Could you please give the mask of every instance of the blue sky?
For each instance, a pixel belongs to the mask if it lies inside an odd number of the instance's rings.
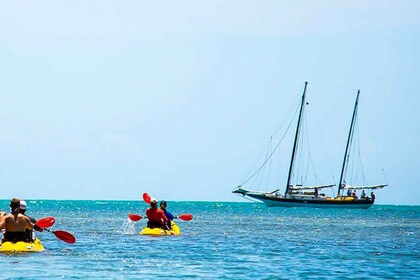
[[[418,149],[420,128],[418,79],[420,71],[420,1],[227,1],[74,1],[3,1],[0,12],[0,197],[67,199],[139,199],[144,191],[166,200],[202,200],[243,201],[229,192],[241,182],[245,172],[271,135],[307,80],[319,107],[331,101],[333,96],[344,104],[345,114],[332,114],[323,130],[332,160],[331,165],[335,174],[339,172],[354,96],[354,91],[336,90],[322,85],[362,90],[361,111],[368,115],[381,163],[390,186],[377,192],[378,203],[395,204],[419,204],[420,191],[418,187],[420,160]],[[376,162],[374,153],[367,152],[367,162]],[[371,137],[360,132],[362,136],[370,141]],[[327,169],[322,163],[318,169]]]

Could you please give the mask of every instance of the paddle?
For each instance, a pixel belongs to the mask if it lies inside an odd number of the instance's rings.
[[[128,214],[128,216],[130,220],[135,222],[138,221],[143,218],[143,217],[137,214]],[[151,197],[150,196],[148,193],[143,193],[143,197],[142,195],[144,201],[148,204],[150,204]]]
[[[44,229],[52,226],[55,222],[55,218],[53,217],[44,217],[46,218],[39,219],[36,223],[37,226],[41,228],[45,228]]]
[[[181,214],[179,217],[180,219],[185,221],[189,221],[193,219],[193,215],[191,214]]]
[[[62,230],[52,231],[48,229],[43,229],[46,231],[52,233],[59,239],[67,243],[72,244],[76,242],[76,238],[70,233]]]
[[[178,218],[184,221],[189,221],[193,219],[193,215],[191,214],[181,214]],[[142,216],[135,214],[128,214],[129,219],[132,221],[138,221],[143,218]]]
[[[129,219],[132,221],[138,221],[143,218],[142,217],[142,216],[135,214],[128,214]]]
[[[151,198],[148,193],[143,193],[143,199],[145,203],[150,204]]]
[[[55,218],[53,217],[46,217],[39,219],[36,223],[36,225],[46,231],[52,233],[59,239],[65,242],[72,244],[76,242],[76,238],[70,233],[62,230],[53,231],[48,229],[48,227],[51,227],[55,222]]]

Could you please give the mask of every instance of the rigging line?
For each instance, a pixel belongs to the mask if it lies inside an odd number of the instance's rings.
[[[309,122],[305,121],[305,128],[307,132],[306,135],[306,139],[308,154],[308,158],[306,166],[307,166],[306,171],[305,180],[307,183],[308,174],[310,173],[308,172],[310,165],[312,168],[312,170],[314,174],[314,178],[316,183],[319,184],[319,180],[318,177],[313,160],[313,158],[311,152],[310,142],[309,138],[310,138],[309,132],[309,128],[307,124]]]
[[[313,157],[312,157],[309,139],[309,133],[307,133],[308,137],[307,141],[308,155],[307,165],[306,172],[306,176],[305,181],[307,181],[309,167],[311,167],[314,174],[314,177],[316,184],[320,184],[313,160]]]
[[[269,148],[270,144],[270,142],[267,142],[269,143],[265,145],[263,149],[262,148],[259,154],[251,165],[248,169],[247,172],[244,173],[241,180],[242,181],[246,178],[249,173],[251,173],[251,172],[260,161],[263,156],[265,151]]]
[[[384,178],[386,184],[388,184],[388,181],[386,176],[385,171],[383,167],[383,163],[380,155],[379,150],[376,144],[377,141],[376,140],[374,131],[372,128],[372,126],[369,118],[367,113],[363,115],[369,127],[369,131],[373,140],[373,144],[377,158],[379,159],[379,163],[381,167],[382,174]],[[364,112],[367,112],[367,110],[364,110]],[[365,107],[364,105],[361,106]]]
[[[297,144],[297,148],[296,155],[297,153],[297,158],[295,161],[294,166],[297,166],[294,171],[294,177],[299,184],[303,185],[304,163],[303,165],[304,159],[305,135],[307,137],[306,128],[307,121],[306,123],[307,117],[307,113],[302,116],[301,126],[301,130],[299,134],[304,136],[299,137]]]
[[[310,161],[312,169],[313,170],[316,184],[320,184],[320,182],[317,175],[313,161],[311,154],[309,154]]]
[[[263,169],[262,169],[260,173],[259,173],[255,179],[255,183],[257,187],[257,190],[260,190],[262,185],[264,184],[264,183],[266,168],[265,168]],[[265,155],[264,160],[267,159],[267,158],[269,154],[269,148],[268,148]]]
[[[309,131],[307,123],[308,123],[306,118],[308,117],[305,115],[304,123],[304,127],[305,131],[306,131],[304,140],[305,140],[308,152],[308,158],[306,164],[305,179],[304,181],[306,185],[308,181],[308,175],[309,163],[311,159],[310,147],[309,144]],[[303,144],[302,146],[304,146]]]
[[[255,181],[257,188],[257,190],[260,190],[262,185],[262,180],[264,176],[264,173],[265,169],[263,169],[261,173],[260,172],[256,178],[255,177]]]
[[[263,183],[264,176],[266,169],[263,169],[261,173],[259,175],[259,181],[258,186],[261,187]],[[270,142],[269,149],[267,149],[267,151],[266,155],[265,160],[267,160],[271,151],[271,145],[272,137],[270,137]],[[271,163],[271,160],[270,161]]]
[[[360,143],[360,139],[359,125],[357,120],[356,125],[357,136],[358,148],[358,153],[360,168],[361,166],[362,180],[363,184],[367,184],[363,167],[362,157],[361,156]]]
[[[302,137],[299,137],[296,146],[295,159],[293,165],[293,172],[291,178],[291,182],[295,181],[295,184],[301,184],[300,179],[301,173],[300,169],[302,168],[302,164],[300,164],[302,160],[302,154],[301,150],[302,144]],[[302,135],[303,127],[303,125],[301,124],[300,132],[299,135]],[[303,123],[303,117],[302,119],[302,123]]]
[[[271,172],[272,164],[273,160],[270,160],[269,163],[268,172],[267,181],[266,185],[267,184],[268,186],[271,178]],[[270,154],[272,151],[272,145],[270,145]]]
[[[308,172],[310,164],[309,165],[310,161],[310,156],[311,158],[310,152],[308,152],[308,158],[306,162],[305,178],[303,182],[302,181],[302,185],[307,184],[308,182],[308,176],[309,172]]]
[[[293,117],[289,124],[285,132],[281,138],[279,142],[275,147],[271,154],[270,154],[269,158],[265,160],[261,166],[246,180],[240,185],[242,185],[246,183],[256,175],[264,166],[267,162],[273,155],[279,146],[286,135],[292,124],[294,119]],[[296,108],[296,110],[294,115],[295,117],[297,113],[299,108]]]
[[[346,168],[344,171],[343,175],[343,179],[345,179],[347,175],[347,171],[348,171],[347,167],[349,163],[350,155],[352,151],[353,142],[354,130],[351,132],[349,145],[348,147],[348,151],[346,157]],[[354,177],[353,178],[354,170],[354,160],[351,161],[352,166],[351,168],[350,175],[351,181]],[[355,120],[357,123],[358,114],[357,110],[355,113]],[[346,183],[347,185],[347,182]]]
[[[305,116],[304,125],[305,129],[305,133],[306,131],[304,138],[303,138],[305,142],[302,146],[306,146],[308,157],[307,156],[305,167],[306,165],[305,178],[305,184],[308,184],[308,180],[309,170],[311,158],[310,139],[309,141],[310,136],[309,133],[308,120],[309,118],[307,113]],[[308,112],[309,114],[309,110],[307,110]]]
[[[354,175],[353,177],[354,171],[354,159],[351,159],[350,155],[351,153],[350,148],[353,146],[349,146],[349,151],[347,157],[346,170],[345,170],[343,178],[347,178],[347,181],[352,182],[354,181]],[[352,143],[351,145],[353,145]],[[347,185],[347,182],[346,183]]]
[[[281,122],[280,123],[280,124],[274,131],[272,135],[272,136],[276,135],[279,130],[281,129],[286,122],[286,120],[293,112],[293,110],[296,110],[297,104],[299,104],[300,97],[304,86],[301,86],[300,89],[295,97],[294,101],[293,101],[283,117]]]
[[[360,140],[357,137],[357,119],[354,124],[355,127],[354,128],[356,139],[353,139],[354,142],[355,140],[354,149],[355,149],[353,157],[353,163],[354,167],[353,174],[353,185],[357,184],[357,180],[359,180],[361,171],[360,160],[358,152],[360,142],[359,144],[358,140]]]
[[[341,86],[331,85],[324,84],[311,82],[311,86],[312,86],[316,85],[315,86],[328,88],[344,90],[352,91],[356,91],[359,89],[355,88],[345,87]]]
[[[359,177],[359,168],[357,154],[358,143],[357,140],[357,129],[356,131],[357,123],[357,119],[356,117],[354,124],[353,136],[352,141],[352,147],[354,151],[354,154],[352,154],[351,159],[351,163],[352,167],[351,174],[350,179],[351,177],[351,183],[352,185],[356,184]],[[349,158],[351,154],[349,152]]]
[[[272,137],[273,137],[282,129],[285,124],[287,119],[291,116],[293,112],[293,108],[296,108],[297,106],[296,104],[299,99],[300,94],[297,94],[295,100],[289,108],[285,115],[284,115],[280,124],[274,131],[271,136]],[[242,181],[246,178],[247,174],[251,173],[251,172],[255,167],[258,163],[266,150],[268,149],[271,144],[271,139],[270,142],[265,146],[264,147],[251,165],[242,177]],[[296,113],[296,111],[294,115],[295,117]],[[294,118],[293,116],[292,121]]]
[[[356,177],[357,177],[357,167],[355,166],[356,164],[356,160],[354,160],[354,156],[351,161],[350,158],[352,157],[350,157],[352,150],[349,146],[349,152],[347,162],[348,165],[350,161],[350,164],[350,181],[351,183],[349,184],[354,184],[351,182],[354,182]],[[348,170],[346,170],[346,176]],[[352,140],[352,146],[353,144],[353,139]],[[353,138],[353,136],[351,137]]]
[[[318,113],[316,102],[311,106],[313,107],[312,111],[314,112],[315,118],[319,132],[322,144],[323,149],[327,159],[327,164],[329,171],[330,174],[329,174],[332,178],[335,185],[337,185],[333,170],[331,163],[331,158],[327,149],[325,148],[327,147],[322,128],[320,124],[321,124]]]

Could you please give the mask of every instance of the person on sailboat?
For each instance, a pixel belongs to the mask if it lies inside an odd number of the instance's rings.
[[[374,202],[375,199],[375,196],[372,190],[371,194],[371,198]]]
[[[362,190],[361,197],[361,199],[366,199],[366,194],[364,190]]]
[[[150,208],[146,209],[146,213],[148,220],[147,226],[150,228],[162,228],[167,229],[167,225],[168,219],[163,211],[157,207],[158,200],[155,198],[151,198],[150,203]]]
[[[160,207],[161,209],[165,214],[168,219],[167,225],[170,230],[171,228],[171,221],[175,218],[172,213],[167,210],[167,202],[164,200],[163,199],[160,203]]]

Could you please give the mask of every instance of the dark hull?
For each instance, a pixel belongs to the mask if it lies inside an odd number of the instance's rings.
[[[314,198],[314,197],[306,199],[287,198],[274,196],[274,195],[248,193],[245,195],[253,198],[257,199],[265,203],[266,206],[271,207],[302,207],[325,208],[339,208],[366,209],[373,205],[374,201],[370,199],[362,200],[331,199],[319,198]]]

